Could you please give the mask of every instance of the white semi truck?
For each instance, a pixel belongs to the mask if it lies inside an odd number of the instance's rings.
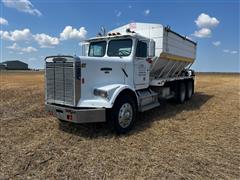
[[[118,133],[124,133],[130,130],[133,126],[138,112],[143,112],[159,106],[162,99],[166,99],[175,98],[179,104],[191,98],[194,92],[194,71],[190,69],[196,57],[196,43],[185,37],[160,24],[140,23],[131,23],[113,30],[108,33],[86,40],[82,48],[83,56],[78,57],[74,56],[50,56],[45,58],[45,99],[46,109],[48,113],[55,116],[61,121],[67,121],[76,123],[109,122]]]

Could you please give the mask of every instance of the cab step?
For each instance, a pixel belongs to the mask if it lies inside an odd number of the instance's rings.
[[[142,112],[152,109],[161,105],[160,104],[159,102],[154,102],[156,103],[146,105],[141,107],[140,107],[139,111]]]
[[[139,97],[139,111],[142,112],[149,110],[156,107],[160,105],[160,103],[158,101],[158,94],[150,89],[146,89],[146,90],[137,91],[137,93]]]

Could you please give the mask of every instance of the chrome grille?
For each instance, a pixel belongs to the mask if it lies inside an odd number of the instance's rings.
[[[46,96],[47,102],[65,105],[75,106],[75,66],[74,62],[59,61],[53,62],[46,62]]]

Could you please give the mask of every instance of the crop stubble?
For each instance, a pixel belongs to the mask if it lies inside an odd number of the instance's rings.
[[[5,72],[0,74],[0,148],[0,179],[24,179],[28,178],[41,179],[69,179],[148,179],[159,178],[178,179],[182,178],[193,179],[240,179],[240,173],[240,76],[228,74],[199,74],[196,78],[196,93],[191,100],[182,105],[177,105],[172,102],[165,102],[159,107],[141,114],[134,128],[129,134],[122,136],[117,136],[104,124],[75,125],[67,124],[60,125],[56,119],[47,115],[44,110],[44,77],[42,72]]]

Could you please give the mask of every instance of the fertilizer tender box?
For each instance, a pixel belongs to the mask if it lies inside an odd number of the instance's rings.
[[[165,99],[175,98],[178,103],[182,103],[191,98],[194,92],[194,71],[190,69],[196,58],[196,43],[184,36],[183,36],[160,24],[138,23],[131,23],[115,29],[105,34],[86,40],[82,45],[82,51],[83,55],[79,57],[73,56],[50,56],[45,58],[45,99],[46,109],[48,113],[55,116],[62,122],[67,121],[75,123],[109,122],[118,133],[124,133],[128,131],[132,128],[138,112],[143,112],[159,106],[161,101]]]

